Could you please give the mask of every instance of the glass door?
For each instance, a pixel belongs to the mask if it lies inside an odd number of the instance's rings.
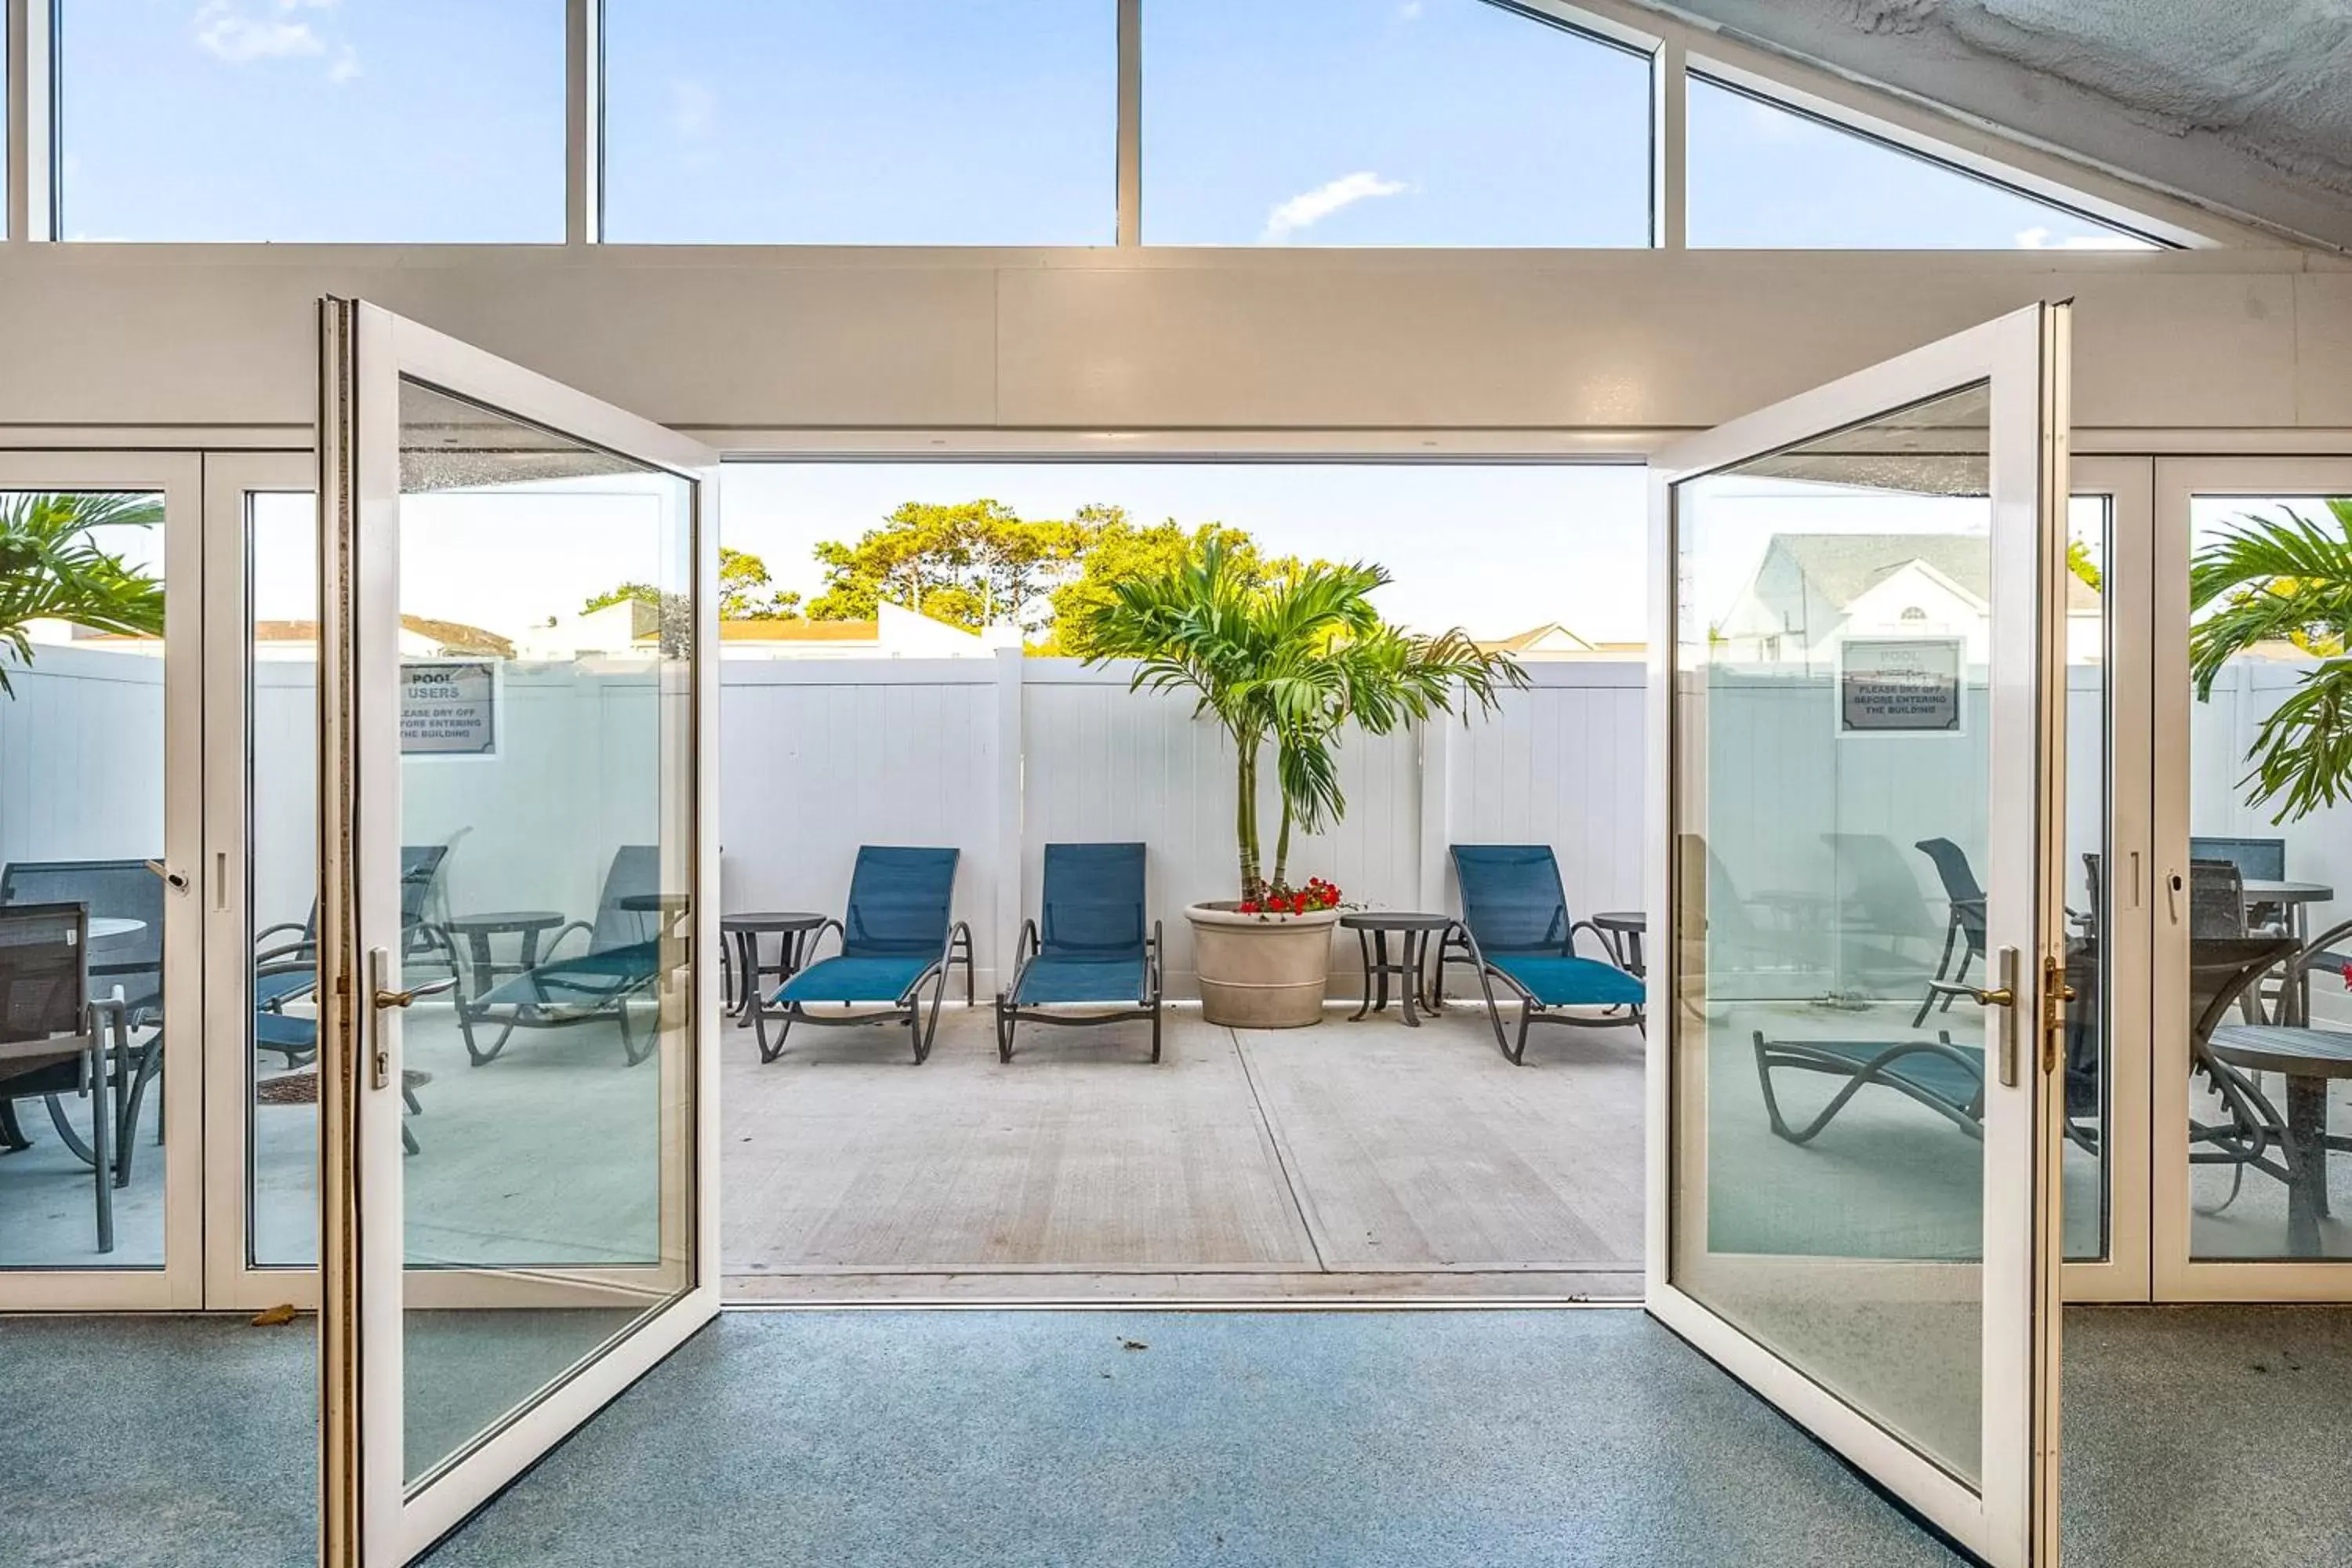
[[[715,465],[701,446],[376,308],[334,300],[322,304],[323,845],[324,894],[318,910],[325,1180],[322,1244],[330,1560],[384,1568],[412,1560],[714,1314],[718,1304],[715,973],[696,960],[715,946],[716,819],[698,742],[715,731]]]
[[[70,909],[86,991],[73,1015],[0,1023],[0,1310],[194,1309],[203,1304],[201,999],[197,879],[201,826],[199,459],[188,454],[19,452],[0,455],[0,981],[44,962],[58,911]]]
[[[1653,489],[1663,648],[1654,706],[1663,847],[1653,899],[1672,934],[1652,973],[1650,1309],[1665,1322],[1998,1568],[2055,1560],[2056,1290],[2062,1247],[2058,1152],[2066,1054],[2064,562],[2066,308],[2037,305],[1673,446],[1655,458]]]
[[[2158,1300],[2352,1300],[2352,752],[2346,594],[2352,582],[2352,463],[2338,458],[2170,458],[2157,463],[2156,855],[2161,883],[2153,951],[2155,1288]]]

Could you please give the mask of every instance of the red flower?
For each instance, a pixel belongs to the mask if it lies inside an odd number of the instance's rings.
[[[1246,913],[1259,913],[1259,905],[1255,900],[1244,900],[1238,904],[1238,912]]]

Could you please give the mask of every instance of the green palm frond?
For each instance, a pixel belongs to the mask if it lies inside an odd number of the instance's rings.
[[[1282,809],[1274,880],[1282,880],[1290,828],[1318,832],[1343,817],[1347,803],[1339,780],[1339,743],[1349,723],[1378,735],[1450,710],[1459,698],[1490,709],[1501,686],[1525,687],[1527,675],[1507,655],[1483,653],[1458,629],[1432,637],[1410,635],[1384,622],[1369,596],[1391,579],[1375,563],[1285,563],[1268,572],[1212,535],[1177,566],[1159,575],[1120,582],[1096,624],[1089,664],[1119,658],[1137,661],[1130,689],[1192,693],[1196,717],[1214,718],[1234,741],[1243,792],[1236,816],[1244,893],[1255,894],[1260,858],[1254,809],[1248,803],[1261,749],[1273,745],[1275,781]]]
[[[2343,658],[2352,625],[2352,497],[2326,499],[2325,521],[2284,506],[2276,518],[2246,514],[2221,530],[2190,562],[2190,610],[2210,610],[2190,631],[2190,667],[2197,700],[2205,701],[2228,661],[2264,644],[2287,643],[2323,660],[2260,725],[2247,760],[2253,765],[2241,784],[2253,785],[2252,805],[2278,804],[2273,821],[2288,822],[2352,796],[2352,662]]]
[[[163,584],[96,545],[90,531],[109,527],[153,527],[163,521],[163,503],[152,496],[93,493],[16,493],[0,496],[0,642],[18,664],[31,665],[35,655],[28,623],[44,619],[62,620],[100,632],[129,636],[160,636],[165,624]],[[0,662],[0,694],[14,695],[5,663]]]

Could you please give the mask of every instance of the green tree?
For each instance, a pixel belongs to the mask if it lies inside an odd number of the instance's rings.
[[[0,498],[0,641],[21,665],[35,662],[28,624],[35,619],[60,619],[97,631],[134,636],[160,636],[164,626],[165,594],[163,583],[98,547],[89,533],[100,527],[153,527],[163,520],[162,501],[147,495],[30,493]],[[5,663],[0,661],[0,694],[14,695]]]
[[[1027,521],[997,500],[984,499],[961,503],[906,502],[853,543],[828,542],[817,544],[814,555],[826,571],[825,592],[810,605],[811,617],[823,620],[870,620],[883,603],[893,604],[972,631],[996,622],[1013,622],[1027,636],[1040,632],[1052,618],[1051,593],[1076,574],[1084,530],[1069,521]]]
[[[1340,819],[1347,806],[1337,768],[1339,735],[1351,723],[1376,736],[1451,709],[1457,698],[1491,709],[1498,685],[1526,686],[1528,677],[1508,656],[1480,651],[1459,628],[1431,637],[1413,636],[1381,620],[1368,595],[1391,579],[1378,564],[1314,563],[1269,576],[1253,569],[1228,542],[1211,536],[1170,571],[1117,583],[1114,602],[1093,624],[1091,663],[1121,657],[1140,660],[1130,689],[1193,692],[1196,716],[1212,718],[1228,732],[1236,754],[1236,833],[1240,896],[1245,900],[1285,890],[1292,827],[1312,834]],[[1280,818],[1271,879],[1265,878],[1258,811],[1260,754],[1272,745]]]
[[[2252,804],[2281,802],[2273,821],[2289,822],[2352,796],[2352,658],[2345,658],[2347,634],[2352,632],[2352,497],[2326,499],[2326,521],[2307,517],[2288,506],[2277,519],[2247,514],[2224,530],[2191,561],[2189,594],[2191,615],[2211,606],[2213,612],[2193,625],[2190,636],[2191,673],[2199,700],[2209,700],[2212,685],[2228,660],[2265,642],[2286,642],[2321,659],[2260,725],[2248,758],[2254,767],[2241,782],[2257,784]]]
[[[1100,621],[1118,601],[1117,585],[1127,581],[1167,576],[1213,540],[1230,553],[1229,569],[1254,583],[1263,581],[1269,572],[1296,567],[1296,561],[1265,563],[1248,534],[1213,522],[1189,530],[1172,519],[1152,525],[1137,525],[1122,507],[1095,504],[1082,507],[1070,522],[1076,531],[1077,574],[1051,592],[1051,636],[1034,651],[1088,659],[1101,652]]]
[[[2069,542],[2066,553],[2066,564],[2070,572],[2095,593],[2102,590],[2103,574],[2087,542],[2079,539]]]
[[[719,616],[723,621],[791,617],[798,613],[802,596],[798,593],[766,593],[772,579],[761,558],[755,554],[721,545],[719,553]],[[584,601],[582,614],[590,614],[625,601],[634,601],[662,607],[666,596],[653,584],[627,581]]]

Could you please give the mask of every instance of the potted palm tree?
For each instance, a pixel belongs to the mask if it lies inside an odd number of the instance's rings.
[[[1345,814],[1337,752],[1349,725],[1378,736],[1452,709],[1458,694],[1488,710],[1499,685],[1525,686],[1527,676],[1508,656],[1482,651],[1458,628],[1432,637],[1412,635],[1383,621],[1368,596],[1391,578],[1378,564],[1284,563],[1264,570],[1253,556],[1212,535],[1167,573],[1120,582],[1097,624],[1089,665],[1116,658],[1138,660],[1130,689],[1192,693],[1196,716],[1218,723],[1233,745],[1235,769],[1236,898],[1190,906],[1203,1016],[1213,1023],[1249,1027],[1294,1027],[1319,1021],[1339,890],[1318,879],[1294,888],[1288,878],[1293,833],[1318,833]],[[1277,825],[1270,865],[1263,853],[1261,768],[1270,750]]]
[[[2279,802],[2274,821],[2289,822],[2352,796],[2352,658],[2347,657],[2347,635],[2352,635],[2352,497],[2325,499],[2327,521],[2308,518],[2288,506],[2277,519],[2247,514],[2221,531],[2193,558],[2190,574],[2190,613],[2211,609],[2190,632],[2191,671],[2199,700],[2206,700],[2221,668],[2232,658],[2265,643],[2288,643],[2320,661],[2261,723],[2249,756],[2253,805]]]
[[[63,620],[97,631],[154,637],[163,631],[165,597],[163,584],[95,545],[89,531],[105,526],[148,527],[163,521],[163,504],[152,496],[93,493],[21,493],[0,498],[0,643],[19,664],[31,665],[35,656],[29,623],[43,619]],[[5,662],[0,659],[0,695],[14,695]]]

